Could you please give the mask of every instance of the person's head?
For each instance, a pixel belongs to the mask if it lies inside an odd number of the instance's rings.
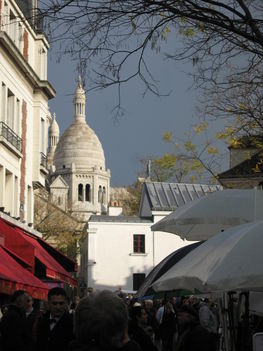
[[[8,310],[8,306],[9,305],[5,304],[1,306],[1,312],[3,316]]]
[[[190,303],[189,296],[183,296],[181,299],[181,305],[189,305]]]
[[[169,302],[168,301],[165,305],[165,313],[169,313],[167,314],[171,313],[174,313],[173,305]]]
[[[11,300],[11,304],[15,305],[18,309],[24,312],[25,312],[28,306],[28,302],[31,298],[29,294],[26,291],[22,290],[17,290],[12,296]]]
[[[55,287],[55,288],[50,289],[48,295],[48,309],[53,317],[60,317],[64,314],[67,309],[67,295],[65,290],[64,289],[59,287]]]
[[[132,307],[131,316],[131,318],[134,322],[142,325],[147,324],[148,315],[147,314],[145,310],[142,306],[134,306],[136,307]]]
[[[94,289],[92,287],[88,287],[87,292],[88,290],[88,296],[92,296],[94,293]]]
[[[76,306],[77,306],[80,300],[80,297],[79,296],[75,296],[74,298],[74,302]]]
[[[128,313],[124,301],[114,294],[108,291],[103,291],[81,299],[75,311],[75,331],[78,342],[82,345],[88,345],[93,342],[105,349],[118,348],[122,346],[125,333],[126,333],[128,325]]]
[[[40,311],[43,313],[45,313],[49,311],[49,307],[48,302],[47,300],[42,300],[44,301],[40,301]]]
[[[153,306],[153,301],[151,300],[145,300],[144,303],[144,305],[146,312],[150,312],[152,310]]]
[[[177,319],[178,317],[178,322],[179,326],[182,326],[187,325],[196,321],[198,321],[198,313],[196,309],[193,306],[185,304],[183,305],[182,305],[178,312]]]
[[[169,300],[169,301],[172,305],[176,305],[177,301],[176,297],[171,297]]]
[[[26,312],[28,312],[32,311],[33,307],[33,298],[29,295],[28,297],[26,309]]]

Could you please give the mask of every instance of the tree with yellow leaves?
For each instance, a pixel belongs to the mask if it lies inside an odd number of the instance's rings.
[[[81,220],[73,217],[68,213],[62,210],[52,202],[47,191],[45,189],[41,189],[35,194],[34,209],[34,225],[35,229],[42,233],[45,240],[56,247],[62,252],[74,260],[76,260],[79,253],[79,242],[81,241],[83,234],[83,229],[84,225]]]

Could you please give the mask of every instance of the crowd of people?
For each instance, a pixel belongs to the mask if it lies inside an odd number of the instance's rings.
[[[126,296],[108,291],[97,292],[81,299],[76,298],[70,305],[65,291],[61,286],[50,289],[47,302],[43,305],[41,309],[34,306],[32,297],[25,291],[19,290],[13,294],[10,304],[1,306],[2,317],[0,323],[0,350],[7,351],[124,351],[218,351],[218,332],[219,322],[216,307],[207,300],[199,300],[194,297],[184,298],[171,298],[167,301],[157,300],[149,300],[139,301],[130,296]]]

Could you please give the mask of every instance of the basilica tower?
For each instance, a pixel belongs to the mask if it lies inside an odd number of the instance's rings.
[[[106,213],[109,201],[110,177],[110,171],[106,169],[104,152],[100,141],[95,133],[86,122],[85,110],[86,106],[86,95],[79,77],[73,100],[74,108],[74,114],[72,122],[68,129],[64,132],[56,146],[54,154],[53,169],[51,176],[51,181],[50,190],[53,199],[56,199],[57,204],[62,204],[66,201],[68,205],[68,210],[75,216],[86,221],[91,214],[97,214]],[[66,193],[68,197],[65,199]]]

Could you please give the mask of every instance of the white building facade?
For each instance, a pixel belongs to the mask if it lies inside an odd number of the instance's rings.
[[[47,174],[46,153],[48,142],[48,129],[50,122],[50,114],[48,108],[48,101],[55,96],[55,90],[47,80],[47,54],[49,45],[45,36],[38,24],[37,12],[32,2],[23,2],[23,6],[19,7],[19,3],[11,0],[0,0],[0,108],[0,206],[3,211],[25,223],[33,223],[33,208],[34,202],[33,189],[45,186],[45,178]],[[30,20],[25,19],[25,15],[29,15]]]
[[[159,183],[146,182],[144,186],[141,199],[140,212],[138,217],[117,216],[104,215],[98,216],[91,216],[87,224],[87,236],[82,246],[79,278],[82,286],[89,287],[96,289],[106,289],[117,290],[121,287],[123,290],[136,291],[144,279],[153,268],[164,258],[172,252],[190,243],[189,241],[184,241],[177,235],[161,232],[153,232],[150,227],[162,218],[186,203],[202,196],[209,192],[219,190],[221,187],[195,184]]]

